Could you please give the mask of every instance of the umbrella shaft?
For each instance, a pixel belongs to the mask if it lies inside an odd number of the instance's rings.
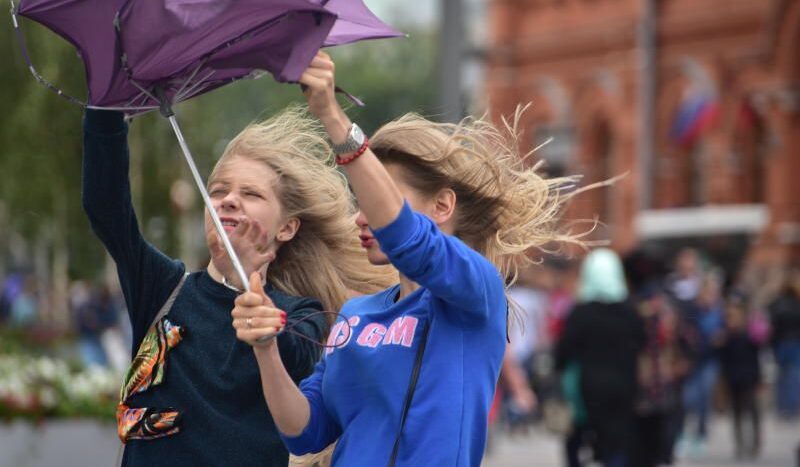
[[[209,196],[187,144],[183,136],[174,114],[168,117],[191,172],[194,180],[200,192],[207,210],[222,241],[230,259],[241,281],[243,289],[247,289],[249,281],[238,257],[223,227]]]

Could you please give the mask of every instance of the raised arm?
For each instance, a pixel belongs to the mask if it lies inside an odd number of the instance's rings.
[[[458,308],[460,317],[485,319],[498,310],[505,311],[504,284],[497,269],[484,257],[457,238],[446,234],[430,219],[411,210],[387,170],[368,147],[363,154],[343,166],[360,208],[369,220],[369,224],[383,251],[395,267],[405,276],[429,290],[432,294]],[[320,52],[299,80],[308,87],[305,91],[311,112],[319,118],[334,144],[345,142],[352,124],[337,102],[334,93],[334,65],[327,55]]]
[[[382,228],[397,218],[403,205],[403,197],[386,170],[371,150],[367,149],[359,158],[344,167],[360,208],[368,218],[372,228]],[[334,90],[334,64],[325,53],[321,52],[313,59],[311,66],[301,77],[300,82],[307,86],[305,91],[311,112],[321,120],[334,144],[343,143],[346,139],[352,123],[336,101]]]
[[[92,228],[116,263],[120,282],[134,330],[134,347],[142,339],[152,319],[180,279],[184,271],[182,264],[167,257],[145,241],[140,232],[137,219],[132,205],[128,175],[129,160],[127,140],[127,126],[121,112],[87,110],[84,121],[82,201]]]

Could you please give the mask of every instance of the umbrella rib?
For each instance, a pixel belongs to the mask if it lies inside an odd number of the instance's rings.
[[[133,79],[129,77],[128,80],[133,85],[152,99],[156,101],[156,102],[160,102],[158,98],[150,92],[143,87]]]
[[[192,94],[200,86],[206,84],[206,80],[215,74],[215,70],[211,70],[209,73],[192,85],[182,93],[175,95],[175,101],[181,101],[185,97]]]
[[[99,110],[106,110],[123,111],[123,112],[132,110],[135,111],[145,111],[154,110],[160,108],[157,106],[101,106],[87,105],[84,107],[88,109]]]
[[[195,69],[191,74],[184,82],[175,95],[177,100],[179,100],[187,86],[191,81],[197,74],[201,68],[205,65],[209,58],[207,57],[200,61]]]
[[[143,96],[147,97],[146,96],[144,92],[141,92],[135,96],[131,99],[124,105],[129,106],[133,105],[136,100]]]
[[[39,74],[33,64],[27,49],[25,38],[17,18],[17,7],[13,0],[10,0],[12,21],[19,46],[23,57],[27,65],[29,70],[37,81],[48,89],[72,103],[80,105],[82,107],[86,107],[87,103],[66,93]]]

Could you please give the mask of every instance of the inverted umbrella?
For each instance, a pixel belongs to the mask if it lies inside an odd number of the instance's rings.
[[[157,109],[169,120],[212,220],[243,285],[249,281],[215,211],[172,110],[173,105],[239,79],[257,77],[267,70],[279,82],[296,82],[321,47],[339,45],[367,39],[397,37],[401,34],[383,23],[359,0],[21,0],[18,6],[11,0],[13,21],[24,57],[32,74],[40,82],[69,100],[89,108],[121,110],[130,116]],[[67,95],[40,75],[32,65],[16,15],[39,22],[67,40],[76,48],[85,66],[88,95],[85,102]]]

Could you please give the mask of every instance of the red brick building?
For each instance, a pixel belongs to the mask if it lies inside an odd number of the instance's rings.
[[[486,85],[493,114],[511,113],[518,102],[533,102],[524,124],[530,148],[551,135],[555,140],[541,151],[555,172],[580,173],[588,183],[630,171],[630,175],[611,188],[588,193],[571,208],[570,217],[590,218],[596,215],[609,226],[600,233],[611,237],[614,248],[624,252],[643,244],[693,241],[720,242],[737,263],[744,260],[751,271],[800,262],[800,0],[489,0],[490,39]]]

